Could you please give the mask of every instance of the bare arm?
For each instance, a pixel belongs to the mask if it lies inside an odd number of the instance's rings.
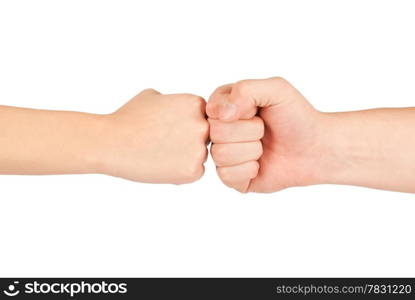
[[[200,97],[188,94],[163,95],[154,90],[148,89],[140,93],[115,112],[107,115],[98,115],[76,112],[49,111],[0,106],[0,174],[65,174],[100,173],[124,178],[135,181],[153,183],[169,183],[180,184],[194,181],[201,177],[204,171],[203,164],[207,156],[206,142],[208,135],[208,124],[205,118],[205,101]]]
[[[322,182],[356,185],[389,190],[415,193],[415,108],[388,108],[362,111],[324,114],[322,126],[327,128],[327,132],[322,134],[327,146],[326,164],[323,168]]]
[[[0,174],[56,174],[97,173],[99,169],[101,147],[102,136],[105,136],[104,117],[97,115],[75,112],[49,111],[0,106]]]

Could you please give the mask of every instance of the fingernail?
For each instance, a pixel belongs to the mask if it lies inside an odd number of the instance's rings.
[[[223,103],[219,113],[219,119],[224,120],[230,119],[231,118],[236,114],[237,110],[237,108],[235,104],[229,103],[225,103],[224,105]]]

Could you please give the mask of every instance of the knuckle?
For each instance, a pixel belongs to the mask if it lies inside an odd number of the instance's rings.
[[[236,82],[233,88],[238,95],[250,95],[251,93],[251,86],[252,80],[243,80]]]
[[[250,179],[255,178],[258,174],[260,166],[258,161],[253,161],[252,164],[252,166],[248,175]]]
[[[238,187],[234,188],[235,190],[243,194],[245,194],[249,193],[248,188],[249,187],[245,187],[246,186],[242,187]]]
[[[254,142],[256,143],[256,147],[257,159],[261,157],[263,153],[263,146],[261,141],[256,141],[258,142]]]
[[[158,91],[152,88],[147,88],[141,91],[143,92],[140,93],[160,93]]]
[[[143,90],[136,96],[158,96],[163,95],[160,92],[152,88],[148,88]]]
[[[197,161],[202,162],[206,160],[207,156],[208,153],[207,148],[204,144],[202,148],[201,146],[200,149],[195,152],[195,157]]]
[[[223,126],[222,126],[218,123],[212,123],[210,127],[210,138],[214,143],[223,141],[226,134]]]
[[[225,163],[227,159],[227,152],[226,145],[218,144],[214,144],[213,146],[212,144],[211,151],[212,157],[215,162],[217,165],[221,165]]]
[[[188,102],[192,105],[196,107],[204,107],[206,103],[206,101],[201,97],[196,95],[190,94],[182,94],[183,97],[187,99]]]
[[[210,151],[211,155],[214,158],[212,159],[216,159],[216,157],[217,157],[219,153],[218,152],[218,145],[216,144],[212,144]]]
[[[207,136],[209,135],[209,132],[210,128],[209,123],[205,120],[203,120],[198,126],[199,131],[202,135]]]
[[[284,78],[282,77],[276,76],[278,77],[273,77],[269,78],[273,84],[278,86],[281,87],[285,87],[290,86],[289,82]]]
[[[217,173],[219,177],[223,183],[228,185],[231,181],[232,176],[231,175],[228,169],[229,168],[217,168]]]
[[[185,184],[194,182],[198,180],[203,176],[204,172],[204,167],[202,164],[198,164],[195,166],[196,165],[190,166],[188,167],[183,174],[182,177],[181,183]]]
[[[200,164],[201,165],[199,165],[191,170],[190,174],[189,175],[192,183],[193,182],[198,180],[203,176],[204,172],[204,166]]]
[[[258,132],[258,139],[262,139],[264,137],[265,131],[265,125],[263,119],[259,117],[255,117],[254,120],[256,128]]]
[[[193,122],[190,126],[189,137],[188,135],[189,140],[193,140],[196,141],[195,144],[197,146],[202,145],[205,149],[209,138],[210,132],[210,128],[209,123],[205,120],[200,120],[202,121],[197,121]]]

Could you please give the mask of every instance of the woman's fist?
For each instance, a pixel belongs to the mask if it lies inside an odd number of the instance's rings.
[[[143,91],[114,113],[104,117],[105,119],[107,135],[102,137],[103,141],[106,145],[103,154],[102,173],[141,182],[154,183],[169,183],[180,184],[193,182],[201,177],[204,172],[204,165],[207,155],[207,141],[209,133],[209,127],[205,117],[205,101],[200,97],[188,94],[163,95],[151,88]]]

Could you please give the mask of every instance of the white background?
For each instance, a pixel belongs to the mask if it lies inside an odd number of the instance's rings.
[[[414,1],[119,1],[16,1],[0,1],[0,103],[4,105],[105,113],[113,111],[145,87],[153,87],[165,93],[188,92],[206,97],[219,85],[242,79],[282,76],[290,81],[321,111],[338,111],[393,106],[413,106],[415,102]],[[342,186],[319,186],[291,189],[268,195],[253,194],[243,195],[225,187],[216,176],[213,164],[209,159],[206,174],[198,183],[184,186],[138,184],[101,175],[29,176],[0,176],[0,276],[415,276],[414,195]]]

